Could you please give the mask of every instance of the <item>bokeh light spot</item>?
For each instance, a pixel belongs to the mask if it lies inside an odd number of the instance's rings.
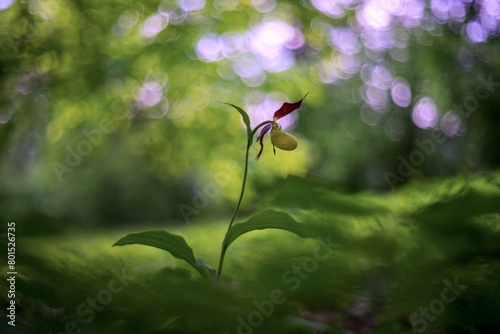
[[[486,32],[484,28],[480,23],[476,21],[472,21],[472,22],[467,23],[466,28],[467,37],[473,42],[476,43],[480,43],[485,41],[487,37],[487,36]]]
[[[7,9],[13,4],[14,0],[0,0],[0,11],[2,11]]]
[[[117,21],[112,28],[112,32],[114,35],[122,37],[128,35],[132,30],[132,29],[139,19],[139,14],[137,10],[127,10],[121,14]]]
[[[180,8],[187,12],[190,12],[202,10],[205,6],[205,0],[181,0],[179,4]]]
[[[422,97],[424,98],[419,99],[414,108],[412,115],[412,119],[415,125],[423,129],[433,128],[437,123],[438,119],[438,113],[437,108],[433,100],[427,97]]]
[[[267,13],[273,10],[276,6],[276,0],[252,0],[252,4],[254,8],[258,11],[262,13]]]
[[[464,67],[469,68],[474,64],[474,56],[471,51],[464,47],[463,47],[461,48],[460,48],[457,54],[457,59],[460,64]]]
[[[217,35],[213,34],[209,34],[202,37],[198,42],[196,46],[196,52],[199,59],[203,61],[212,62],[220,60],[223,58],[221,44]]]
[[[394,80],[391,89],[391,97],[395,104],[401,107],[409,107],[412,97],[410,86],[408,82],[403,78],[399,77]]]
[[[59,8],[59,4],[54,0],[32,0],[29,5],[29,12],[34,15],[38,16],[45,20],[49,20],[53,18],[57,13]]]
[[[136,100],[137,102],[137,106],[142,109],[146,109],[154,106],[159,103],[162,99],[163,95],[163,88],[158,82],[154,81],[146,81],[140,89],[137,96]]]
[[[335,28],[330,31],[330,41],[333,46],[339,51],[348,55],[352,55],[358,53],[360,50],[360,46],[356,35],[351,29],[345,28]]]
[[[144,21],[144,22],[142,26],[141,32],[143,36],[151,38],[152,37],[154,37],[164,29],[168,24],[168,18],[160,14],[154,14],[150,16]]]
[[[0,110],[0,125],[2,125],[8,123],[11,119],[13,114],[11,110]]]
[[[448,112],[442,117],[440,125],[442,130],[447,136],[451,137],[455,136],[463,134],[462,133],[462,120],[460,116],[456,113],[452,112]]]
[[[357,14],[358,21],[362,22],[367,28],[379,30],[384,30],[388,28],[391,22],[391,16],[378,1],[368,1],[360,7],[358,7]]]
[[[315,8],[324,13],[324,14],[334,18],[338,18],[343,16],[344,14],[344,10],[342,6],[337,1],[333,0],[311,0],[311,2]]]
[[[387,105],[387,91],[378,88],[374,86],[369,85],[365,85],[362,95],[362,97],[370,106],[376,110],[380,111],[384,111]]]
[[[294,39],[295,32],[293,27],[286,23],[281,21],[267,21],[256,26],[252,29],[251,42],[252,48],[260,55],[266,58],[273,58],[278,56],[283,51],[282,48]]]

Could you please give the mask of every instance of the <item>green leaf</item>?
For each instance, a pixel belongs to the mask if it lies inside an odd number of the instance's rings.
[[[252,145],[253,141],[253,134],[252,129],[250,123],[250,119],[247,113],[241,108],[235,105],[229,103],[221,102],[222,103],[231,106],[239,112],[247,129],[248,148]]]
[[[312,238],[316,236],[311,227],[303,224],[300,224],[289,215],[282,212],[271,210],[264,210],[250,217],[247,221],[233,225],[226,234],[224,241],[225,248],[227,249],[231,243],[235,241],[239,237],[244,234],[255,230],[270,229],[281,229],[293,233],[302,238]]]
[[[209,267],[200,259],[195,258],[193,251],[182,236],[170,233],[164,230],[149,230],[136,233],[131,233],[118,240],[113,246],[120,246],[137,244],[149,246],[161,249],[171,253],[174,257],[185,261],[198,271],[205,279],[213,279],[213,270]]]
[[[213,268],[209,266],[200,258],[196,258],[196,262],[199,267],[206,272],[206,277],[210,277],[215,282],[217,278],[216,270]]]

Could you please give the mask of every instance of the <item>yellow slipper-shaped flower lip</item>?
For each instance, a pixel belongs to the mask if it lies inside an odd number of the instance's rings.
[[[279,126],[275,123],[272,128],[270,134],[271,139],[271,143],[276,147],[282,150],[291,151],[297,148],[298,143],[295,137],[281,130]]]

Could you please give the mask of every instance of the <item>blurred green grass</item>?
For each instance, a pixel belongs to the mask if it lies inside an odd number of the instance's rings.
[[[313,239],[302,239],[292,234],[276,230],[257,231],[244,235],[228,248],[222,286],[206,284],[190,268],[163,251],[143,246],[110,247],[123,235],[143,228],[117,230],[77,231],[42,237],[17,237],[17,292],[20,303],[19,326],[29,332],[64,332],[66,323],[73,321],[86,333],[234,333],[238,331],[239,318],[246,319],[257,310],[255,305],[269,299],[273,290],[280,290],[285,301],[275,306],[272,314],[251,330],[258,333],[340,333],[349,330],[356,333],[368,330],[378,333],[412,332],[409,316],[439,298],[446,280],[468,286],[466,290],[431,321],[426,321],[427,331],[438,333],[494,333],[500,326],[495,312],[500,306],[499,276],[500,240],[500,179],[498,174],[441,180],[410,184],[395,192],[384,194],[370,193],[344,194],[327,185],[311,180],[291,177],[276,183],[264,199],[265,203],[286,211],[302,223],[313,226],[322,240],[329,239],[338,245],[325,260],[317,260],[314,253],[321,243]],[[169,232],[181,234],[192,247],[196,256],[216,268],[221,243],[228,222],[218,221],[169,228]],[[133,277],[121,292],[112,295],[112,300],[90,321],[77,309],[90,298],[96,298],[121,271]],[[316,261],[309,273],[305,267]],[[1,296],[7,293],[2,285]]]

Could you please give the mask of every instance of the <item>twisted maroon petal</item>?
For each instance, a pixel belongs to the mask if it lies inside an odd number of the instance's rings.
[[[257,160],[259,159],[263,151],[264,146],[263,143],[263,139],[266,133],[269,132],[272,126],[271,124],[266,124],[262,129],[257,139],[258,142],[259,140],[260,145],[260,149],[256,159]]]
[[[308,94],[308,92],[300,101],[293,103],[291,103],[287,102],[283,103],[282,107],[275,112],[273,117],[274,121],[275,121],[287,115],[300,107],[302,102]]]

